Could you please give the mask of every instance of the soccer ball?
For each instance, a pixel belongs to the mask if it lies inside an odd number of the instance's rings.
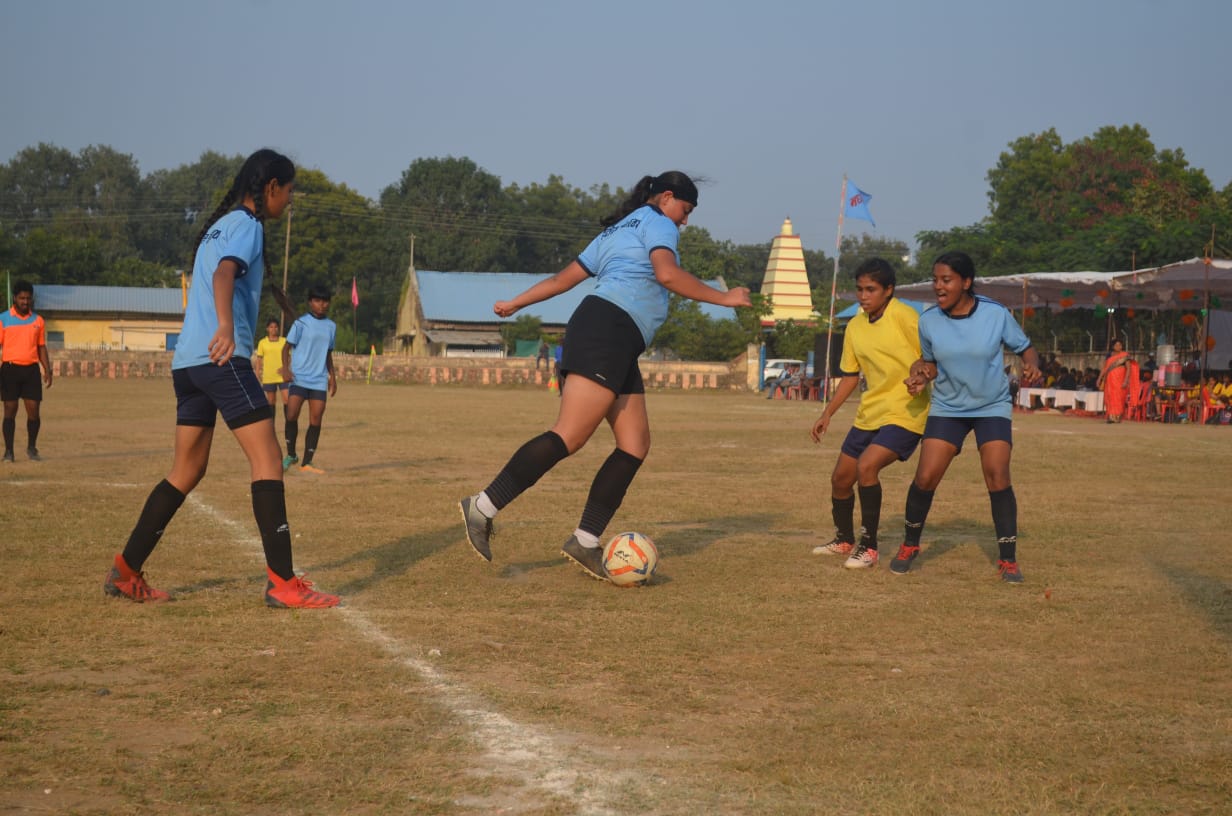
[[[612,538],[605,546],[603,552],[603,566],[612,583],[622,587],[640,586],[650,581],[656,569],[658,561],[657,548],[651,539],[639,533],[633,532],[624,532]]]

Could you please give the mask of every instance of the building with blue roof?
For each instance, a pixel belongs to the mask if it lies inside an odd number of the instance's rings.
[[[34,310],[44,318],[49,349],[173,350],[183,325],[183,294],[180,288],[87,286],[40,284],[34,284]]]
[[[508,299],[552,275],[521,273],[446,272],[410,269],[407,283],[399,309],[396,332],[396,347],[400,353],[419,356],[505,357],[500,327],[524,315],[539,317],[545,333],[562,334],[570,317],[583,298],[595,290],[595,282],[590,278],[567,292],[522,310],[512,318],[500,318],[491,310],[496,301]],[[704,314],[716,320],[736,319],[735,309],[699,303]],[[724,292],[727,288],[722,281],[706,281],[714,288]]]

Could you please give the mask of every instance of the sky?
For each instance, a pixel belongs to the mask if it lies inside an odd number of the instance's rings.
[[[1232,182],[1232,53],[1225,41],[1232,24],[1232,4],[1223,0],[905,0],[734,2],[730,0],[582,1],[229,0],[195,3],[160,0],[0,0],[0,163],[43,141],[74,151],[101,144],[133,156],[143,174],[192,163],[206,150],[242,155],[267,145],[374,200],[418,158],[467,157],[506,184],[545,183],[551,174],[582,190],[601,183],[629,189],[641,175],[675,169],[706,178],[691,223],[735,244],[768,243],[789,216],[806,249],[834,250],[843,174],[869,195],[876,226],[848,220],[845,234],[868,233],[913,244],[917,232],[974,224],[988,214],[986,174],[1014,139],[1054,128],[1067,144],[1107,126],[1142,124],[1158,149],[1178,149],[1220,189]]]

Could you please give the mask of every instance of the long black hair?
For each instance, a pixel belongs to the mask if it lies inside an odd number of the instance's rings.
[[[194,260],[197,249],[215,222],[242,202],[248,195],[253,198],[256,218],[263,223],[265,216],[265,204],[264,191],[269,182],[275,180],[282,186],[295,180],[296,168],[289,158],[271,149],[260,149],[246,159],[221,202],[205,222],[194,247]],[[265,265],[269,267],[267,258]]]
[[[615,212],[599,221],[605,228],[617,223],[632,212],[645,204],[653,197],[669,190],[678,198],[696,207],[698,202],[698,190],[693,180],[681,171],[668,171],[656,176],[643,176],[635,185],[627,198]]]

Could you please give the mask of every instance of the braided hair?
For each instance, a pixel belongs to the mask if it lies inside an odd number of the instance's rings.
[[[281,185],[289,184],[294,180],[296,173],[295,166],[289,158],[271,149],[260,149],[246,159],[221,202],[206,221],[195,242],[194,257],[202,241],[216,222],[250,196],[253,200],[257,221],[265,222],[265,189],[270,181],[276,181]],[[269,268],[268,258],[264,258],[265,266]]]
[[[698,199],[697,187],[689,176],[679,171],[668,171],[656,176],[644,176],[637,182],[627,198],[615,212],[600,220],[601,226],[607,227],[616,224],[632,212],[645,204],[653,197],[669,190],[678,198],[696,206]]]

